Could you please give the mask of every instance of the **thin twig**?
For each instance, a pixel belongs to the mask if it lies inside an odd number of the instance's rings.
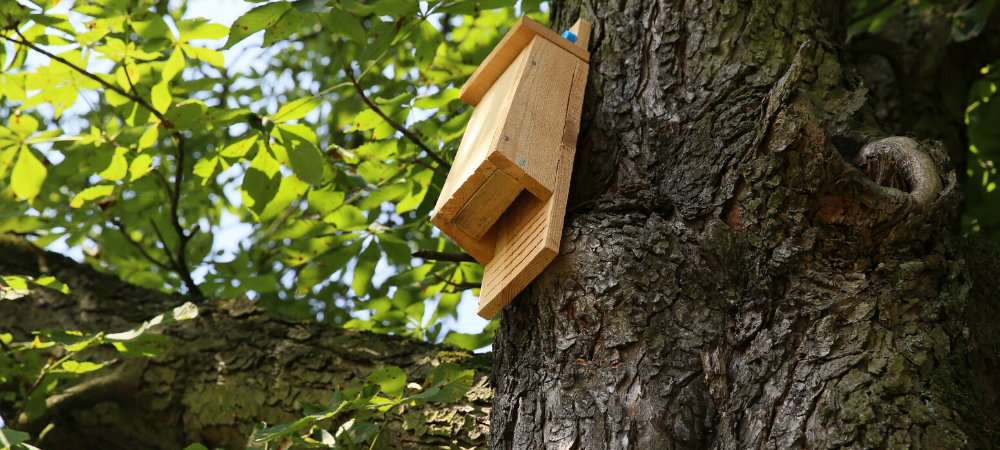
[[[451,293],[455,293],[473,289],[482,289],[482,283],[470,283],[472,282],[455,283],[444,278],[436,274],[432,274],[435,278],[449,285],[453,286]]]
[[[115,225],[118,230],[125,238],[133,246],[148,260],[160,268],[167,270],[172,270],[170,267],[153,258],[141,245],[132,239],[130,235],[126,232],[123,224],[118,220],[113,218],[109,218],[110,222]]]
[[[177,169],[174,188],[171,193],[171,216],[173,220],[173,225],[178,235],[177,259],[173,265],[190,292],[197,297],[202,297],[201,293],[193,279],[186,263],[185,248],[193,233],[189,235],[185,233],[179,222],[177,212],[184,167],[184,136],[175,131],[171,133],[178,150]],[[44,50],[32,44],[15,27],[14,31],[21,39],[16,39],[0,34],[6,40],[27,47],[52,59],[59,62],[96,81],[103,86],[142,106],[155,116],[167,130],[173,130],[174,126],[166,117],[143,98],[123,90],[65,59]]]
[[[431,157],[437,164],[450,170],[452,166],[438,155],[425,144],[413,133],[389,117],[369,99],[353,74],[352,70],[342,62],[342,65],[345,73],[349,78],[363,102],[385,121],[419,147]]]
[[[47,370],[54,359],[55,358],[49,359],[49,364],[47,364],[41,369],[38,377],[28,390],[24,398],[24,399],[15,415],[13,416],[13,420],[19,422],[27,422],[20,419],[20,418],[24,411],[30,397],[42,382],[47,374]]]
[[[103,86],[139,104],[148,110],[163,123],[165,128],[169,129],[173,129],[173,124],[161,113],[141,97],[128,93],[84,69],[77,66],[65,59],[44,50],[32,44],[23,36],[19,30],[14,30],[21,38],[21,40],[16,39],[0,34],[0,37],[13,43],[23,45],[67,66],[72,68],[83,75],[96,81]]]
[[[153,172],[159,179],[167,191],[170,198],[173,198],[173,192],[168,181],[164,175],[160,172],[158,168],[154,168],[151,172]]]
[[[164,251],[173,268],[172,270],[178,271],[177,268],[177,261],[173,257],[172,253],[170,252],[163,234],[161,232],[153,219],[150,219],[150,223],[155,233],[158,237],[162,243]]]
[[[411,254],[412,257],[421,258],[427,260],[435,261],[458,262],[467,262],[478,263],[469,253],[446,253],[422,249]]]

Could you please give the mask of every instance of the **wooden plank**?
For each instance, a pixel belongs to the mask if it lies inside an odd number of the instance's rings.
[[[588,63],[590,55],[586,48],[573,44],[558,34],[526,16],[522,16],[514,26],[505,36],[473,74],[461,89],[459,98],[472,106],[477,106],[494,84],[535,36],[539,36],[556,45],[583,61]]]
[[[468,253],[480,263],[484,265],[488,263],[494,258],[496,246],[496,240],[499,229],[495,224],[482,238],[478,239],[473,238],[457,227],[450,221],[442,221],[436,222],[432,216],[432,223],[464,250]]]
[[[520,79],[498,137],[495,149],[487,158],[498,168],[519,181],[522,186],[543,201],[549,198],[556,183],[556,169],[560,152],[561,134],[552,130],[562,130],[566,119],[567,101],[570,95],[575,69],[580,60],[560,47],[540,37],[536,37],[527,53]]]
[[[496,240],[496,251],[490,262],[486,265],[477,314],[489,320],[533,280],[558,254],[566,208],[580,124],[583,98],[589,66],[586,62],[578,61],[574,69],[561,139],[560,152],[556,173],[557,177],[554,192],[547,201],[542,201],[524,191],[493,228],[498,230]]]
[[[522,190],[521,185],[515,180],[502,171],[495,171],[490,177],[470,199],[458,214],[454,217],[453,222],[457,227],[476,239],[481,238],[499,218],[504,211],[508,208]]]
[[[432,217],[441,216],[438,220],[452,220],[497,168],[486,160],[491,148],[495,146],[498,132],[508,113],[510,102],[520,77],[519,73],[526,57],[526,53],[513,61],[496,84],[496,89],[492,90],[474,110],[467,127],[454,162],[436,204]]]
[[[590,23],[581,18],[577,20],[575,24],[568,30],[577,36],[577,40],[576,45],[586,50],[588,49],[592,26]]]

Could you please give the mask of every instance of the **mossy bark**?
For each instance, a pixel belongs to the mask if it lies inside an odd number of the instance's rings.
[[[264,421],[271,426],[295,421],[303,416],[299,400],[326,403],[337,385],[357,389],[372,371],[391,365],[400,366],[412,381],[421,382],[434,365],[449,361],[476,370],[475,384],[464,401],[452,404],[436,404],[402,410],[393,414],[379,440],[379,448],[486,448],[492,389],[487,379],[493,365],[490,356],[474,355],[451,346],[438,346],[421,341],[354,330],[332,329],[321,324],[289,320],[240,299],[217,301],[200,307],[200,317],[152,330],[169,336],[165,354],[150,358],[123,359],[98,372],[64,394],[49,398],[50,410],[44,417],[25,426],[12,425],[44,437],[36,444],[47,450],[74,449],[179,449],[196,442],[211,448],[244,449],[253,426]],[[41,288],[21,299],[0,302],[0,330],[28,339],[32,330],[61,329],[115,332],[127,330],[187,300],[183,297],[151,291],[128,284],[57,254],[38,251],[24,241],[0,236],[0,274],[53,275],[72,289],[69,295]],[[100,361],[119,357],[110,347],[85,356]]]
[[[930,155],[943,188],[925,203],[899,190],[877,185],[849,163],[862,144],[883,136],[866,85],[844,49],[848,19],[842,2],[812,1],[677,2],[572,0],[554,5],[553,28],[564,29],[579,16],[594,22],[591,68],[567,222],[558,259],[504,310],[494,346],[496,395],[490,439],[493,448],[662,448],[679,449],[992,448],[1000,441],[997,324],[981,316],[997,310],[1000,290],[980,272],[995,280],[998,262],[977,244],[974,255],[951,228],[960,199],[956,177],[940,141],[922,140],[919,150]],[[911,64],[936,64],[948,59],[929,57]]]

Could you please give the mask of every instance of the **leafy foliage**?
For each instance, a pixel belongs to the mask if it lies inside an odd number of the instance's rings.
[[[24,415],[30,421],[42,416],[46,409],[46,398],[63,390],[71,380],[82,374],[98,370],[115,361],[95,362],[77,358],[85,350],[104,345],[113,346],[122,357],[146,357],[161,354],[166,346],[166,337],[160,334],[147,333],[152,327],[197,317],[198,309],[193,303],[187,303],[154,318],[133,329],[118,333],[106,334],[102,332],[94,334],[68,330],[48,330],[36,332],[33,340],[29,342],[14,342],[12,334],[0,333],[0,386],[13,387],[0,392],[0,403],[11,405],[16,412],[10,418],[17,421]],[[0,428],[0,447],[5,448],[35,448],[25,443],[31,437],[26,433]],[[16,284],[11,277],[4,277],[4,281],[11,287]]]
[[[22,233],[40,247],[55,245],[82,248],[88,263],[140,286],[207,297],[233,297],[248,293],[265,306],[295,317],[315,317],[332,324],[441,340],[443,318],[454,317],[462,292],[482,281],[482,266],[468,263],[422,261],[409,255],[419,248],[453,253],[461,250],[432,227],[428,219],[471,112],[458,98],[458,89],[517,18],[513,0],[380,1],[279,1],[259,4],[227,28],[201,19],[184,18],[184,8],[164,12],[165,3],[148,0],[90,0],[76,2],[68,16],[49,13],[41,2],[29,7],[5,2],[1,40],[5,59],[0,76],[0,168],[0,232]],[[248,47],[246,38],[263,31],[264,66],[227,61],[224,49]],[[239,223],[252,231],[238,239],[226,235],[223,224]],[[521,10],[544,22],[538,1],[521,1]],[[486,340],[455,337],[453,342],[479,346]]]
[[[305,416],[293,423],[266,428],[266,424],[261,424],[251,437],[253,448],[263,448],[268,442],[280,443],[282,448],[292,445],[297,447],[340,449],[353,448],[368,441],[373,448],[384,421],[377,423],[378,418],[388,415],[400,405],[415,406],[426,403],[448,403],[461,399],[472,386],[474,370],[463,370],[453,363],[442,363],[433,369],[421,385],[407,383],[407,376],[397,367],[390,367],[373,372],[366,380],[365,386],[361,390],[337,388],[329,402],[324,405],[301,402]],[[333,434],[316,423],[330,419],[336,420],[338,424]],[[350,414],[350,419],[342,422],[338,418]],[[405,395],[408,389],[410,395]]]
[[[1000,240],[1000,210],[996,207],[1000,202],[1000,190],[998,190],[997,166],[1000,162],[1000,130],[996,124],[1000,124],[1000,97],[997,92],[1000,81],[1000,60],[981,69],[981,78],[974,83],[969,96],[969,106],[966,111],[966,123],[971,144],[967,172],[969,181],[966,187],[967,209],[963,217],[963,224],[968,231],[981,234],[996,240]]]
[[[516,20],[515,0],[261,1],[229,27],[185,16],[186,5],[167,11],[169,2],[149,0],[79,0],[67,14],[50,10],[59,2],[0,2],[0,232],[21,234],[40,247],[79,249],[93,267],[147,288],[188,293],[192,298],[249,295],[265,306],[294,317],[321,319],[328,324],[448,341],[470,349],[490,344],[495,323],[481,334],[442,333],[442,319],[455,316],[461,294],[481,281],[483,268],[477,264],[425,261],[410,256],[417,249],[457,253],[460,249],[433,229],[428,218],[472,111],[458,100],[458,89]],[[60,392],[75,375],[100,369],[106,363],[75,359],[81,350],[102,344],[114,346],[123,357],[154,355],[164,348],[162,336],[145,331],[176,313],[124,333],[94,335],[68,330],[39,331],[33,342],[17,343],[4,334],[0,382],[20,386],[0,397],[3,406],[36,418],[44,411],[45,396]],[[309,422],[350,413],[352,421],[332,437],[360,443],[375,437],[379,427],[368,420],[401,405],[460,398],[471,375],[445,364],[416,393],[406,390],[396,371],[376,372],[362,392],[338,391],[341,400],[316,410]],[[4,276],[0,281],[0,301],[16,301],[37,285],[67,291],[56,279]],[[544,23],[538,0],[527,0],[518,7]],[[6,429],[4,446],[28,446],[20,433]],[[233,239],[225,225],[234,222],[251,231]],[[262,51],[249,39],[262,32]],[[256,52],[259,57],[251,64],[239,57]],[[261,431],[260,440],[269,441],[276,432]],[[286,426],[288,437],[301,428]]]

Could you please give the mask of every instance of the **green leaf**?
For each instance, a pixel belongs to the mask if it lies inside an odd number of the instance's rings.
[[[220,24],[210,23],[203,19],[199,18],[192,20],[185,20],[177,22],[176,26],[180,34],[179,42],[185,43],[192,40],[201,39],[208,39],[212,40],[224,38],[229,34],[230,29]]]
[[[472,386],[474,374],[474,370],[463,370],[454,363],[442,363],[433,369],[426,379],[423,385],[425,391],[404,400],[410,401],[431,402],[453,402],[462,398]]]
[[[337,434],[337,439],[344,440],[348,440],[352,445],[357,445],[367,441],[373,437],[378,431],[380,427],[376,424],[364,422],[360,422],[356,419],[352,419],[339,428]]]
[[[29,115],[16,115],[11,117],[6,125],[14,134],[25,139],[37,131],[39,127],[38,120]]]
[[[385,121],[376,111],[367,108],[356,116],[353,122],[353,127],[348,131],[353,131],[358,130],[363,131],[370,130]]]
[[[197,443],[188,446],[183,449],[184,450],[209,450],[208,448],[201,444]]]
[[[128,166],[125,155],[128,151],[128,149],[124,147],[117,147],[108,167],[98,174],[98,175],[107,180],[119,180],[123,179],[127,172]]]
[[[384,369],[375,371],[366,378],[366,383],[379,385],[382,393],[387,395],[394,400],[398,400],[404,391],[406,384],[406,375],[399,367],[391,366]]]
[[[453,331],[449,331],[443,342],[455,345],[466,350],[472,351],[490,345],[493,341],[493,333],[469,334],[461,333]]]
[[[168,85],[166,81],[154,85],[151,92],[152,105],[158,112],[163,113],[169,108],[172,103],[172,98],[170,94]]]
[[[90,372],[103,368],[105,364],[98,364],[90,362],[81,362],[70,360],[66,360],[58,367],[67,372],[79,374]]]
[[[379,0],[375,5],[374,12],[379,15],[386,15],[393,16],[394,18],[420,10],[416,1],[408,0]]]
[[[345,37],[359,44],[363,45],[367,45],[367,32],[358,20],[349,13],[337,8],[332,8],[328,14],[318,14],[326,31],[336,35]]]
[[[129,171],[131,175],[130,181],[134,181],[149,173],[152,160],[151,156],[148,154],[139,154],[133,161],[129,168]]]
[[[307,198],[308,202],[310,208],[318,212],[322,215],[328,214],[336,208],[343,204],[345,193],[340,191],[332,192],[330,191],[314,190],[309,191]]]
[[[252,34],[264,29],[269,28],[278,22],[285,13],[291,8],[291,4],[287,2],[273,2],[254,8],[236,20],[231,27],[228,40],[223,49],[229,49],[236,44]]]
[[[135,328],[124,332],[105,335],[105,340],[114,345],[124,356],[154,356],[163,352],[166,348],[166,336],[145,334],[152,326],[169,324],[178,321],[196,318],[199,312],[198,307],[189,301],[182,305],[157,316]]]
[[[147,40],[165,36],[170,33],[169,29],[162,16],[154,15],[149,20],[143,21],[132,21],[130,25],[137,35]]]
[[[200,60],[206,62],[215,67],[220,69],[224,69],[224,56],[222,52],[200,47],[196,47],[186,44],[181,44],[180,47],[186,56],[190,58]]]
[[[304,15],[295,9],[288,9],[276,23],[265,31],[263,46],[267,47],[271,46],[275,42],[285,39],[302,28],[305,19]]]
[[[381,251],[374,241],[371,241],[368,246],[359,256],[353,272],[352,286],[357,296],[362,297],[366,296],[374,287],[372,281],[375,269],[381,257]]]
[[[295,200],[303,196],[310,185],[294,175],[282,178],[278,191],[274,197],[260,214],[260,221],[269,221],[276,218]]]
[[[194,174],[202,178],[201,186],[205,186],[211,180],[219,161],[219,157],[214,157],[212,158],[202,158],[196,163],[193,169]]]
[[[404,196],[408,190],[406,184],[392,184],[383,187],[378,191],[372,192],[357,204],[358,208],[362,210],[367,210],[379,207],[385,202],[391,202]]]
[[[59,281],[55,277],[49,276],[42,276],[32,282],[38,285],[47,287],[51,289],[57,290],[67,295],[70,291],[66,285]]]
[[[139,152],[154,145],[159,137],[159,124],[154,124],[145,130],[141,136],[138,143],[137,150]]]
[[[329,252],[317,258],[300,272],[297,282],[297,293],[302,294],[309,291],[316,285],[328,279],[332,274],[343,269],[350,260],[356,256],[362,245],[362,240],[357,240],[342,248],[335,251]]]
[[[7,428],[0,428],[0,445],[3,445],[3,448],[8,449],[13,448],[13,446],[23,443],[30,439],[30,435],[27,433],[14,430]],[[2,10],[1,6],[0,10]]]
[[[390,262],[401,266],[405,266],[409,265],[412,258],[412,250],[406,242],[387,233],[378,235],[378,240],[381,247],[388,257]]]
[[[292,132],[288,127],[279,125],[278,127],[287,151],[292,170],[304,181],[315,186],[321,185],[322,181],[324,160],[321,153],[314,145],[304,138]]]
[[[304,97],[288,103],[287,103],[280,108],[273,118],[274,123],[283,123],[288,121],[300,119],[319,106],[322,100],[318,98],[308,97]]]
[[[345,231],[357,230],[367,228],[368,221],[362,213],[357,207],[348,204],[340,207],[335,211],[324,218],[324,221],[336,225],[338,229]]]
[[[444,37],[429,21],[422,21],[419,26],[415,44],[416,50],[414,56],[417,66],[424,69],[431,65],[433,62],[439,46],[444,42]]]
[[[11,177],[11,186],[15,194],[24,199],[31,200],[37,196],[47,176],[47,170],[43,164],[35,157],[27,146],[21,146]]]
[[[293,7],[299,12],[305,13],[326,12],[331,8],[327,5],[327,0],[298,0],[293,2]]]
[[[249,137],[225,147],[220,153],[221,156],[230,158],[243,157],[256,142],[258,138],[258,134],[254,134]]]
[[[89,201],[108,196],[114,191],[115,185],[99,185],[85,189],[74,196],[73,200],[71,201],[70,206],[74,208],[78,208],[82,207],[85,201]]]
[[[281,175],[279,169],[279,163],[264,149],[260,149],[247,170],[243,180],[242,189],[244,206],[250,209],[258,218],[264,211],[267,205],[276,195],[281,183]]]
[[[422,109],[429,109],[440,108],[459,98],[460,89],[456,88],[451,89],[447,89],[438,93],[425,97],[418,98],[414,103],[414,107]]]
[[[185,60],[183,51],[176,49],[171,54],[171,55],[164,64],[161,76],[163,81],[171,81],[176,75],[181,73],[185,67]]]
[[[124,356],[137,358],[142,357],[150,357],[162,354],[167,350],[167,337],[163,335],[144,335],[127,341],[117,342],[112,342],[113,346]]]

